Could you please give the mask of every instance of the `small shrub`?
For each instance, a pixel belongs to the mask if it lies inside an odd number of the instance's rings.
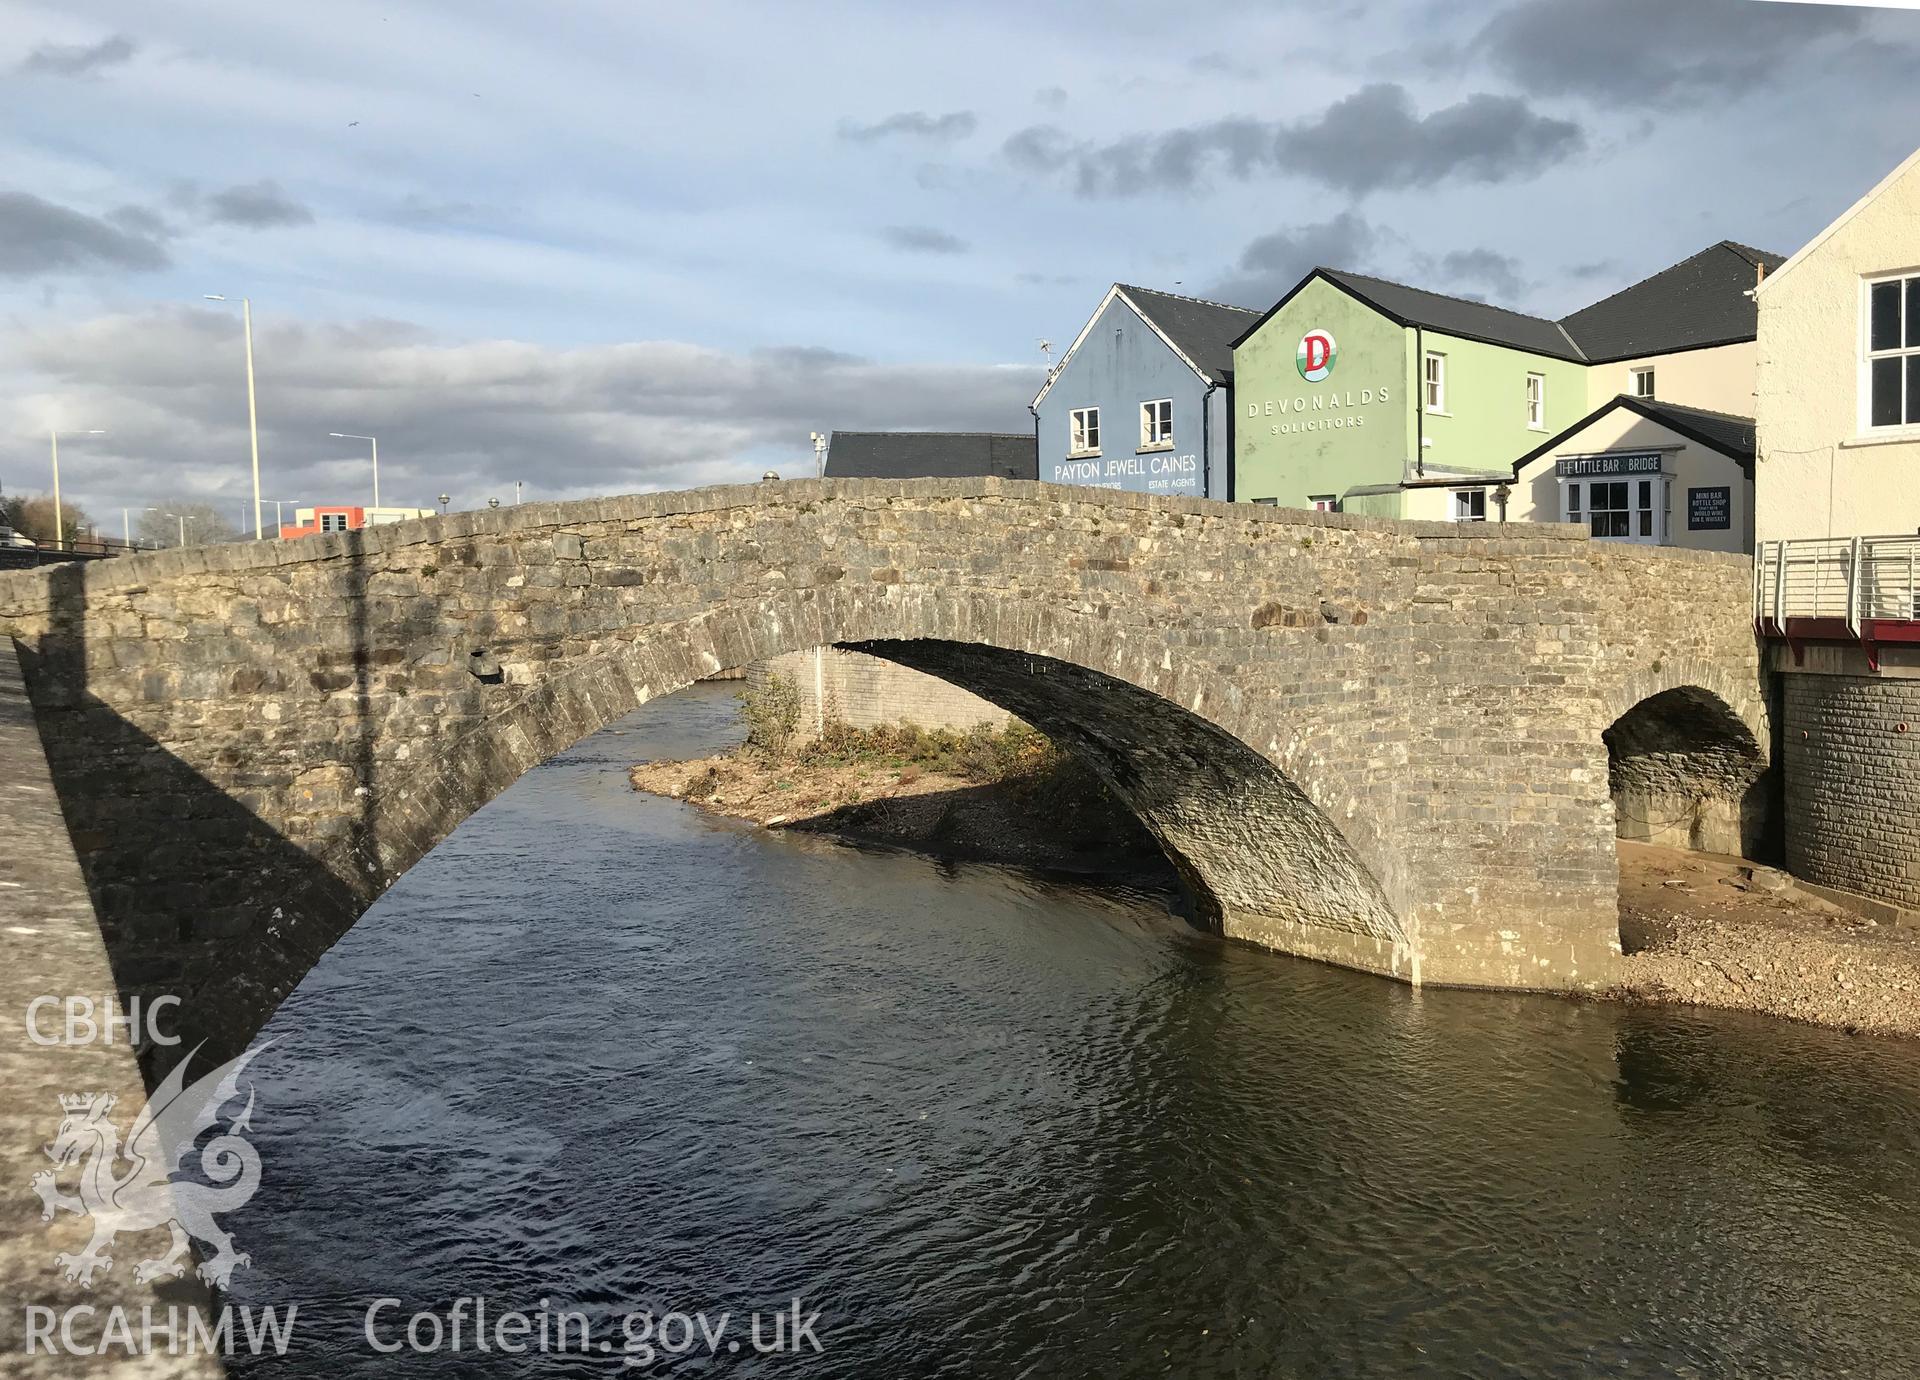
[[[790,677],[773,672],[758,684],[751,683],[738,694],[747,730],[746,746],[749,751],[768,756],[784,756],[791,749],[800,722],[801,702],[799,689]]]

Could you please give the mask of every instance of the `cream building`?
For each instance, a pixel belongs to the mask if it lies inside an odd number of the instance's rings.
[[[1732,241],[1722,241],[1562,320],[1561,325],[1581,345],[1586,361],[1587,409],[1595,412],[1620,395],[1657,399],[1741,417],[1753,417],[1757,352],[1753,288],[1783,262],[1780,256]]]
[[[1920,532],[1920,155],[1919,150],[1758,286],[1757,535],[1761,540],[1894,534]]]
[[[1753,497],[1754,428],[1746,417],[1621,395],[1519,459],[1509,474],[1454,472],[1378,488],[1381,495],[1398,494],[1401,516],[1423,520],[1466,522],[1573,522],[1587,527],[1594,539],[1734,552],[1751,552],[1754,534]],[[1365,493],[1348,511],[1367,511]]]

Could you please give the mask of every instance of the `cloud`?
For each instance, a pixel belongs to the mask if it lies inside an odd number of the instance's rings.
[[[487,209],[474,202],[456,199],[436,199],[417,192],[407,194],[391,207],[388,217],[399,223],[422,228],[434,228],[473,223],[487,213]]]
[[[1069,99],[1069,92],[1063,87],[1055,85],[1039,89],[1033,94],[1036,103],[1048,109],[1057,110],[1065,106]]]
[[[29,73],[74,77],[93,75],[101,69],[129,61],[138,47],[128,36],[116,34],[93,45],[67,45],[47,44],[34,49],[20,65],[20,70]]]
[[[1495,304],[1512,306],[1526,294],[1530,285],[1522,275],[1520,260],[1487,248],[1450,251],[1438,257],[1422,259],[1421,266],[1425,274],[1435,282],[1437,290],[1453,292],[1457,295],[1480,296],[1465,290],[1470,287],[1488,289]]]
[[[236,185],[208,195],[204,201],[204,215],[213,222],[257,229],[311,224],[315,220],[311,210],[286,195],[275,181],[264,179],[253,183]]]
[[[1186,65],[1190,71],[1203,76],[1217,75],[1240,80],[1257,80],[1262,74],[1260,68],[1252,62],[1223,52],[1211,51],[1189,58]]]
[[[941,140],[957,140],[969,136],[977,127],[978,119],[971,111],[956,111],[936,116],[920,111],[906,111],[891,115],[873,124],[862,125],[844,121],[838,131],[840,138],[853,142],[872,142],[896,136]]]
[[[969,247],[966,242],[951,234],[933,227],[923,226],[889,226],[880,231],[880,238],[893,248],[904,252],[946,254],[963,254]]]
[[[263,472],[268,494],[301,502],[336,501],[360,492],[361,462],[345,460],[328,431],[352,430],[380,436],[383,497],[425,507],[443,490],[471,507],[525,479],[531,497],[581,496],[751,480],[768,468],[810,472],[809,430],[910,428],[1012,431],[1031,424],[1025,406],[1044,377],[1037,365],[885,364],[814,346],[730,352],[676,341],[648,341],[565,349],[509,340],[444,341],[409,323],[390,321],[308,325],[255,320]],[[168,493],[234,505],[248,494],[245,392],[238,371],[238,324],[230,314],[171,307],[17,332],[0,345],[0,361],[25,383],[0,399],[0,426],[32,431],[56,408],[107,429],[113,448],[76,449],[71,491],[78,501],[118,507]]]
[[[1746,95],[1807,60],[1809,47],[1823,39],[1860,33],[1868,13],[1854,6],[1756,3],[1751,0],[1629,0],[1524,0],[1491,19],[1471,47],[1527,90],[1542,95],[1577,94],[1611,107],[1623,102],[1664,108],[1715,103]]]
[[[1356,195],[1380,189],[1427,186],[1451,179],[1488,183],[1516,180],[1536,174],[1585,147],[1585,134],[1576,124],[1537,113],[1521,98],[1480,93],[1421,117],[1404,87],[1380,82],[1339,100],[1317,117],[1291,124],[1238,117],[1151,134],[1138,134],[1104,144],[1074,141],[1055,125],[1030,126],[1009,137],[1002,152],[1016,167],[1035,173],[1066,173],[1082,197],[1152,195],[1195,189],[1216,169],[1238,180],[1290,172]]]
[[[1265,308],[1298,283],[1313,267],[1357,268],[1365,264],[1380,238],[1378,231],[1350,209],[1326,221],[1271,232],[1250,242],[1241,254],[1233,272],[1209,289],[1207,295],[1229,303]]]
[[[143,232],[137,225],[139,217],[149,214],[136,207],[124,207],[105,218],[97,218],[22,192],[0,192],[0,277],[24,278],[59,272],[84,272],[96,270],[153,271],[167,267],[171,258],[151,228]]]

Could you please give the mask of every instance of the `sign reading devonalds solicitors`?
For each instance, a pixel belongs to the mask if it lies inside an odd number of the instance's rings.
[[[1730,526],[1730,504],[1731,488],[1727,486],[1693,487],[1688,489],[1687,524],[1689,530],[1728,530]]]
[[[1556,476],[1562,478],[1598,478],[1637,475],[1659,475],[1662,471],[1663,455],[1658,452],[1622,452],[1560,459],[1556,462]]]

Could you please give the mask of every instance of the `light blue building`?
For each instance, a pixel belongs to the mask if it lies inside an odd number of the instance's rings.
[[[1116,283],[1054,369],[1030,408],[1035,417],[1039,477],[1044,481],[1231,500],[1233,466],[1232,341],[1259,320],[1258,311]]]

